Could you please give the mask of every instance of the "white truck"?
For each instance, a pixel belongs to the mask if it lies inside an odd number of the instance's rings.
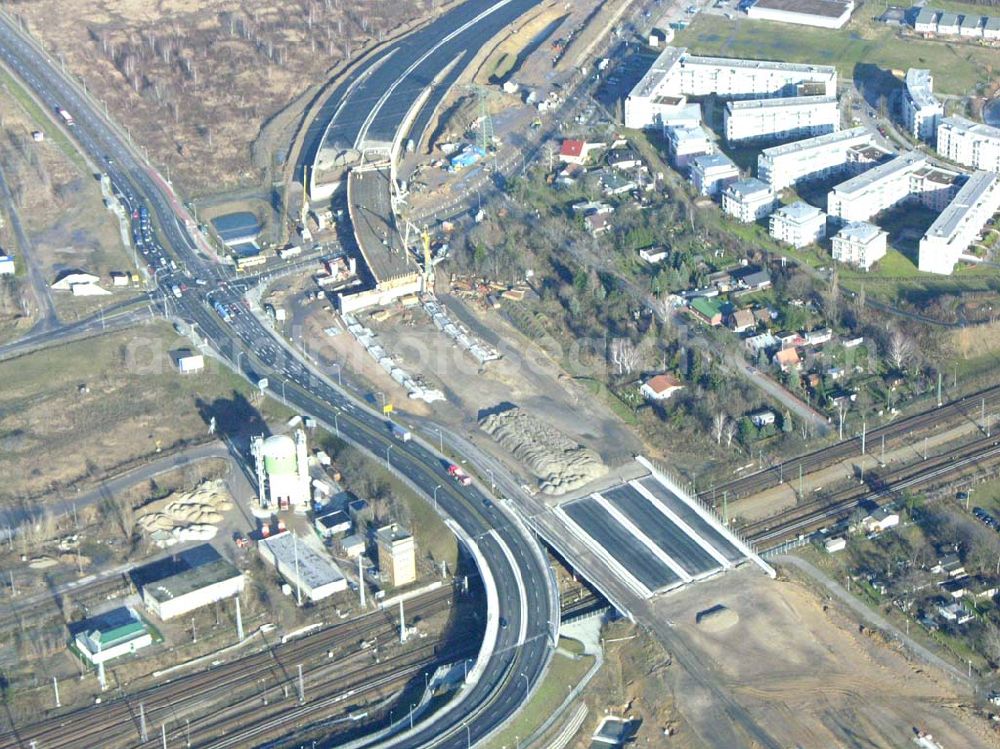
[[[402,442],[409,442],[412,438],[412,433],[407,429],[393,422],[390,422],[390,426],[394,437]]]

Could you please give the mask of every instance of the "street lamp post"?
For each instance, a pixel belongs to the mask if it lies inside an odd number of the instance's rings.
[[[338,416],[337,412],[334,412],[334,418],[335,432],[338,439],[340,438],[340,433],[339,429]]]
[[[437,510],[437,493],[441,486],[440,484],[436,485],[433,491],[433,501],[435,513]]]
[[[334,362],[332,366],[334,366],[337,368],[338,386],[342,388],[343,386],[342,382],[341,369],[341,364]]]
[[[440,427],[436,427],[439,437],[439,451],[443,456],[443,435],[442,431]]]
[[[241,359],[243,356],[245,352],[243,351],[239,351],[237,357],[236,367],[238,373],[241,372]]]
[[[391,470],[390,461],[390,453],[392,446],[391,444],[386,447],[386,466],[387,470]]]
[[[526,693],[526,702],[528,698],[530,693],[530,687],[528,677],[521,671],[520,676],[525,679]]]

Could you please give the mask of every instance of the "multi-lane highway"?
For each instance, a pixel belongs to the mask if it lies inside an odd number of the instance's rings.
[[[308,128],[300,157],[298,174],[302,165],[313,166],[320,151],[324,147],[339,150],[359,148],[364,140],[383,143],[393,141],[401,122],[422,93],[433,84],[435,93],[424,101],[410,128],[416,140],[426,126],[441,98],[471,59],[496,33],[539,2],[539,0],[467,0],[397,42],[384,45],[358,65],[334,90]],[[455,65],[438,81],[439,74],[459,57],[464,64]]]
[[[70,131],[88,157],[108,175],[119,198],[136,219],[144,205],[150,212],[156,235],[143,243],[142,251],[154,282],[154,295],[164,310],[191,323],[211,348],[253,382],[267,376],[270,392],[301,412],[312,414],[343,438],[383,461],[428,496],[436,492],[438,506],[476,543],[497,586],[496,643],[478,679],[461,701],[461,710],[443,709],[433,718],[398,737],[380,740],[395,747],[465,747],[482,739],[511,717],[543,676],[554,645],[553,634],[559,618],[558,601],[544,556],[534,539],[475,486],[461,487],[448,476],[443,459],[417,440],[396,442],[383,419],[308,367],[298,355],[273,336],[249,310],[242,296],[247,284],[234,279],[230,271],[201,253],[178,215],[179,204],[90,101],[7,16],[0,16],[0,57],[50,111],[62,106],[76,119]],[[412,62],[400,77],[397,57],[385,70],[397,71],[384,80],[376,70],[361,68],[347,84],[347,91],[390,91],[383,120],[360,125],[378,135],[407,96],[417,96],[407,78],[418,71],[432,79],[431,60],[443,68],[449,49],[438,47],[440,55],[422,56],[438,43],[408,41]],[[529,0],[471,1],[455,9],[471,16],[449,16],[467,45],[483,41],[533,3]],[[363,102],[354,100],[343,110],[357,110]],[[481,16],[492,5],[496,11]]]

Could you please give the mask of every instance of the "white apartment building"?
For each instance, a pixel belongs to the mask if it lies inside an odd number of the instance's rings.
[[[684,172],[696,157],[714,153],[715,145],[707,132],[700,124],[690,126],[673,126],[666,129],[669,157],[672,167]]]
[[[739,170],[733,161],[723,154],[716,153],[697,157],[691,162],[690,173],[690,180],[697,192],[701,195],[714,197],[718,196],[724,187],[740,178]]]
[[[776,192],[801,181],[825,177],[848,169],[849,151],[853,148],[863,148],[871,143],[872,136],[863,126],[817,136],[764,149],[758,158],[757,167],[758,178],[771,184]]]
[[[684,106],[683,97],[716,95],[722,99],[753,98],[807,94],[836,95],[837,74],[835,66],[797,64],[768,61],[706,57],[690,55],[685,48],[667,46],[625,100],[625,125],[632,128],[663,127],[665,119]]]
[[[934,210],[942,210],[955,194],[957,173],[929,165],[925,156],[916,152],[907,152],[872,168],[834,187],[828,195],[827,212],[830,217],[842,223],[865,220],[908,199],[914,199]]]
[[[867,271],[879,260],[887,254],[887,233],[875,225],[862,221],[856,221],[848,224],[837,233],[832,239],[832,260],[860,267]]]
[[[840,127],[840,113],[836,96],[796,96],[789,97],[728,101],[724,112],[725,134],[727,142],[776,139],[798,136],[812,136],[838,131]]]
[[[746,10],[749,19],[765,20],[835,29],[842,28],[848,21],[855,7],[854,0],[758,0]]]
[[[919,245],[918,268],[922,271],[950,275],[961,256],[976,238],[984,226],[1000,208],[1000,175],[980,169],[969,177],[951,202],[941,213],[922,238]]]
[[[724,188],[722,195],[722,208],[725,213],[744,223],[752,223],[770,214],[773,208],[775,200],[774,193],[770,185],[755,178],[748,178],[731,183]]]
[[[943,114],[943,105],[933,95],[933,78],[929,69],[908,69],[904,80],[905,88],[902,107],[904,124],[911,137],[930,143],[935,137],[938,123]]]
[[[791,204],[781,207],[771,214],[769,221],[769,233],[776,240],[790,244],[795,247],[802,247],[817,242],[826,236],[826,214],[821,210],[802,201],[797,201]]]
[[[953,161],[978,169],[1000,172],[1000,128],[977,123],[960,116],[950,116],[942,119],[938,125],[936,149],[943,156]]]

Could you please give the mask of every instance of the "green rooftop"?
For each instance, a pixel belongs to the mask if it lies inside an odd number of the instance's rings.
[[[721,314],[721,307],[714,301],[705,297],[696,297],[691,302],[689,307],[707,319],[711,319]]]

